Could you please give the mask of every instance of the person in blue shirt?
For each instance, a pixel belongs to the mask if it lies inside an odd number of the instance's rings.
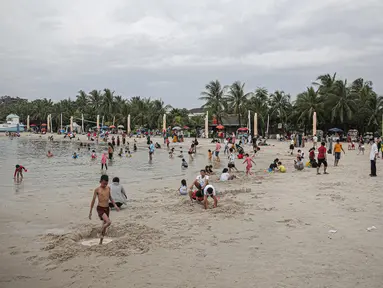
[[[154,152],[155,148],[152,141],[150,141],[149,152],[149,156],[150,162],[152,160],[152,156]]]

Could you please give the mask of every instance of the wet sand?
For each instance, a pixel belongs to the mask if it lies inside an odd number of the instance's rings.
[[[382,159],[377,160],[378,178],[369,178],[369,146],[364,156],[346,150],[339,167],[332,167],[333,157],[329,156],[329,175],[316,175],[315,170],[307,168],[300,172],[293,171],[293,156],[288,155],[288,143],[269,142],[275,146],[262,147],[256,158],[255,175],[247,178],[243,172],[246,167],[236,160],[240,178],[229,183],[217,181],[218,175],[210,177],[219,192],[219,208],[204,210],[200,204],[190,205],[187,198],[179,196],[176,191],[182,178],[190,182],[207,163],[207,148],[214,147],[205,140],[199,140],[202,147],[187,170],[180,169],[180,158],[169,159],[166,151],[156,151],[153,163],[148,165],[146,146],[142,140],[137,154],[129,159],[117,159],[107,172],[111,177],[119,176],[128,193],[129,205],[120,212],[111,211],[112,224],[106,236],[113,241],[103,245],[84,246],[82,242],[98,238],[100,223],[95,212],[91,221],[87,219],[93,189],[97,186],[100,175],[99,159],[96,163],[91,162],[84,151],[77,162],[69,157],[79,143],[54,142],[32,139],[0,139],[0,146],[2,150],[0,171],[2,203],[0,212],[1,246],[0,287],[190,287],[370,287],[382,287],[383,248],[382,203]],[[30,169],[21,184],[13,184],[12,173],[16,161]],[[287,174],[269,174],[264,171],[276,156],[286,165]],[[44,151],[53,147],[55,157],[51,159],[44,158]],[[218,172],[228,163],[223,157]],[[376,226],[375,230],[367,231],[370,226]],[[161,144],[160,138],[153,138]]]

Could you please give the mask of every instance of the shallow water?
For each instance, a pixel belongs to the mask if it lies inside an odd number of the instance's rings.
[[[50,231],[46,229],[56,229],[55,223],[59,224],[64,222],[65,218],[71,220],[78,215],[87,215],[93,189],[97,187],[102,174],[100,165],[101,153],[106,151],[106,144],[91,144],[91,150],[95,149],[98,156],[97,160],[92,160],[88,148],[80,147],[79,142],[74,140],[49,142],[44,139],[33,139],[26,137],[11,140],[6,137],[0,137],[0,160],[1,164],[0,173],[2,200],[6,208],[10,208],[7,214],[14,221],[19,223],[12,223],[21,229],[21,233],[38,233]],[[140,199],[147,197],[147,192],[153,189],[172,187],[176,190],[181,179],[193,179],[201,168],[206,164],[206,157],[202,153],[189,163],[189,169],[181,169],[181,159],[176,157],[179,153],[175,153],[175,158],[169,159],[168,149],[157,149],[154,155],[152,163],[149,163],[146,143],[138,143],[138,151],[130,158],[117,156],[119,150],[117,146],[113,161],[108,164],[110,181],[117,175],[127,191],[129,200]],[[13,175],[16,163],[25,166],[29,171],[24,173],[24,179],[20,181],[13,180]],[[51,158],[47,158],[46,154],[49,149],[55,155]],[[79,153],[80,157],[76,159],[72,159],[73,152]],[[183,144],[183,151],[187,150],[188,144]],[[180,151],[179,146],[175,146],[176,150]],[[188,155],[184,158],[188,160]]]

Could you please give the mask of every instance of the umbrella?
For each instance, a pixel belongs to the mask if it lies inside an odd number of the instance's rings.
[[[175,126],[175,128],[174,126],[172,130],[182,130],[182,128],[178,126]]]
[[[30,127],[36,127],[36,125],[35,124],[31,124]]]
[[[116,126],[112,125],[110,126],[108,127],[110,128],[116,128]]]
[[[238,131],[248,131],[248,128],[244,127],[240,128],[239,127]]]
[[[183,129],[188,130],[189,128],[189,127],[185,125],[183,128]]]
[[[102,129],[106,129],[110,127],[104,125],[103,127],[102,125]]]
[[[48,125],[44,123],[42,124],[40,125],[42,126],[46,126]]]
[[[118,125],[118,128],[124,128],[124,126],[122,125]]]
[[[342,130],[338,128],[332,128],[328,130],[329,132],[342,133],[343,133],[343,130]]]
[[[224,126],[220,124],[221,125],[216,126],[216,130],[217,129],[221,130],[224,129]]]

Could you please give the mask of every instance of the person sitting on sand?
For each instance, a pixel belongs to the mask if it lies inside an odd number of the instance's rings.
[[[278,166],[279,159],[277,157],[270,165],[268,170],[269,172],[273,172],[277,170]]]
[[[15,177],[19,178],[19,177],[23,178],[23,169],[26,173],[27,171],[27,169],[23,166],[18,164],[15,166],[14,177],[12,178],[17,178]]]
[[[204,208],[207,209],[208,207],[208,197],[209,197],[213,198],[214,202],[214,206],[212,207],[216,208],[218,203],[218,200],[216,196],[216,192],[215,188],[211,185],[207,185],[204,189]]]
[[[180,195],[184,195],[183,196],[188,194],[187,188],[187,184],[185,179],[182,179],[181,181],[181,185],[178,191],[179,191]]]
[[[220,181],[227,181],[235,179],[236,177],[235,175],[231,175],[229,174],[229,170],[228,168],[224,168],[220,177]]]
[[[188,168],[188,164],[184,158],[182,160],[181,167],[184,168]]]
[[[191,185],[189,189],[189,195],[191,202],[192,203],[193,203],[193,199],[196,200],[200,199],[203,197],[204,197],[203,189],[209,184],[209,177],[210,176],[206,175],[206,171],[202,169],[200,172],[200,175],[197,176],[195,180]],[[193,188],[194,186],[198,189],[194,192],[193,193]]]
[[[294,160],[294,167],[295,169],[300,171],[304,169],[304,164],[301,157],[299,156],[298,155],[297,160]]]
[[[111,190],[108,184],[109,179],[107,175],[102,175],[100,181],[100,186],[94,190],[93,198],[90,207],[89,219],[91,220],[92,215],[92,211],[97,197],[98,203],[96,210],[101,221],[103,221],[101,232],[100,240],[99,244],[101,245],[107,229],[111,224],[111,221],[109,217],[110,210],[109,205],[109,200],[113,204],[114,208],[118,211],[120,210],[114,201],[111,195]]]
[[[281,161],[280,160],[277,164],[277,170],[282,173],[285,173],[286,171],[286,169],[284,165],[283,166]]]
[[[127,196],[124,187],[120,184],[120,180],[118,177],[114,177],[113,180],[112,184],[110,186],[112,199],[116,202],[114,203],[119,207],[117,208],[121,208],[121,206],[127,203]],[[110,201],[109,203],[109,207],[112,208],[114,207],[113,203]]]
[[[47,156],[48,158],[53,157],[53,153],[49,150],[48,149]]]

